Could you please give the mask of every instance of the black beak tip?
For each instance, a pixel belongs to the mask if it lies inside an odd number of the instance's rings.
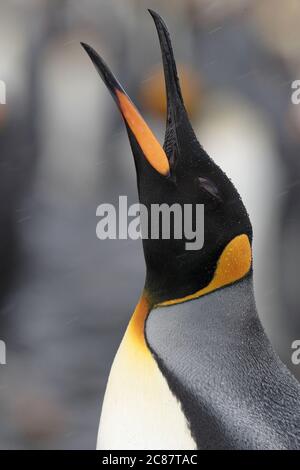
[[[153,10],[149,8],[148,7],[148,11],[152,17],[156,17],[158,14]]]
[[[104,69],[102,60],[96,51],[92,47],[87,44],[83,42],[80,42],[81,45],[90,58],[91,60],[98,70],[100,72]]]
[[[158,13],[151,9],[148,9],[148,11],[152,17],[154,21],[157,26],[158,27],[163,28],[165,30],[167,29],[166,25],[164,21],[160,15]]]
[[[92,60],[94,63],[94,60],[97,55],[96,51],[90,46],[87,44],[83,42],[80,42],[81,45],[86,52]]]
[[[116,90],[118,89],[124,93],[125,93],[118,81],[112,73],[106,64],[96,51],[90,46],[83,42],[79,42],[88,55],[104,82],[107,87],[111,93],[114,99],[116,100]]]
[[[152,9],[148,8],[148,11],[153,18],[162,20],[161,16],[158,13]]]
[[[85,43],[84,42],[80,42],[81,46],[86,50],[89,46]]]

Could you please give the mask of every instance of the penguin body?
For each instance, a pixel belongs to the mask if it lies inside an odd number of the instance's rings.
[[[103,405],[98,438],[99,449],[300,449],[300,386],[276,356],[262,328],[256,310],[252,284],[252,226],[244,205],[234,185],[200,145],[191,126],[183,101],[170,39],[166,25],[158,14],[150,10],[158,33],[162,53],[167,95],[167,124],[164,145],[160,144],[119,83],[102,59],[89,45],[82,44],[112,95],[125,122],[135,162],[140,202],[147,208],[150,215],[149,225],[153,222],[151,208],[153,204],[178,205],[184,209],[188,203],[193,208],[200,203],[205,206],[204,245],[201,249],[186,250],[186,236],[180,237],[142,239],[146,266],[146,277],[143,293],[129,324],[111,370]],[[190,212],[192,226],[196,221],[196,212]]]
[[[146,322],[146,335],[149,346],[173,393],[180,401],[184,413],[187,418],[198,449],[241,449],[245,450],[280,449],[299,449],[300,437],[299,384],[278,358],[264,332],[257,314],[253,292],[252,274],[241,281],[205,296],[185,303],[162,307],[152,310]]]
[[[148,311],[148,306],[145,299],[141,298],[119,348],[113,363],[108,382],[102,409],[97,445],[97,449],[157,449],[195,449],[196,445],[191,436],[187,420],[181,408],[180,403],[170,390],[166,379],[160,370],[145,341],[142,329],[144,318]]]

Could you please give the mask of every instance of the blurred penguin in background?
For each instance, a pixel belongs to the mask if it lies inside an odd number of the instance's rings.
[[[281,190],[277,195],[277,199],[280,206],[279,256],[280,268],[278,273],[279,279],[279,293],[282,306],[278,326],[280,337],[279,342],[281,355],[299,380],[300,372],[299,365],[293,363],[291,359],[293,351],[292,345],[294,341],[300,338],[300,331],[299,310],[300,300],[298,282],[299,251],[298,242],[300,235],[300,212],[299,208],[300,196],[300,173],[299,156],[300,148],[299,129],[300,104],[293,102],[292,96],[295,90],[292,86],[293,82],[300,79],[300,57],[299,52],[300,32],[299,28],[300,14],[300,5],[293,0],[287,0],[284,4],[278,0],[274,2],[265,0],[257,3],[252,15],[253,22],[259,33],[260,39],[279,70],[284,71],[284,74],[276,74],[270,82],[269,88],[273,88],[277,93],[273,102],[274,111],[274,118],[277,122],[276,130],[278,145],[280,152],[280,169],[282,180]],[[272,14],[270,18],[270,8],[272,4]],[[277,82],[285,75],[285,80]]]
[[[131,265],[132,271],[125,277],[124,272],[113,264],[107,265],[106,258],[119,251],[117,266],[128,266],[133,240],[101,244],[96,236],[95,230],[97,223],[96,210],[101,201],[109,202],[113,187],[122,179],[114,164],[115,154],[110,148],[106,154],[106,134],[114,124],[114,115],[108,112],[106,104],[109,100],[105,92],[100,89],[98,81],[84,66],[86,59],[83,52],[78,46],[80,39],[92,41],[105,50],[99,31],[106,31],[112,56],[120,57],[125,46],[126,30],[120,8],[116,8],[118,2],[90,0],[88,8],[80,2],[50,1],[44,2],[39,24],[39,40],[34,43],[34,73],[30,70],[36,93],[34,120],[37,124],[39,153],[34,169],[33,184],[23,200],[18,233],[22,241],[23,252],[21,269],[18,275],[18,288],[13,292],[11,307],[15,326],[10,332],[10,367],[5,370],[6,389],[1,392],[0,408],[4,423],[11,421],[13,429],[13,438],[9,439],[6,426],[0,426],[0,439],[3,444],[8,438],[11,446],[22,446],[25,441],[36,448],[63,447],[90,448],[98,423],[94,413],[99,397],[99,377],[105,377],[118,335],[124,304],[132,305],[139,289],[130,290],[128,286],[138,280],[143,267],[141,254]],[[126,298],[116,299],[114,321],[109,317],[99,314],[99,293],[111,291],[112,279],[117,279],[129,294]],[[79,384],[76,378],[87,376],[85,392]],[[109,27],[112,16],[119,25],[116,32]],[[100,313],[107,310],[104,300],[100,308]],[[102,362],[95,360],[99,355],[99,342]],[[68,433],[65,429],[77,429],[76,433]],[[126,195],[126,184],[119,191]],[[18,403],[12,414],[13,403]],[[98,124],[106,122],[108,128]]]
[[[13,313],[8,305],[2,305],[13,282],[16,278],[21,261],[21,251],[20,226],[27,221],[27,213],[25,199],[33,177],[38,149],[38,141],[36,125],[36,107],[38,90],[36,84],[36,73],[37,57],[33,52],[32,43],[37,39],[39,30],[38,26],[30,28],[30,34],[26,34],[28,26],[33,19],[37,20],[41,19],[39,10],[29,11],[21,5],[16,11],[4,3],[1,7],[0,26],[0,69],[1,91],[0,118],[0,169],[0,256],[1,260],[0,275],[0,325],[4,328],[4,322],[14,323]]]

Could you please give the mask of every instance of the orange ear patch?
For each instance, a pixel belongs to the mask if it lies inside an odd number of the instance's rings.
[[[133,133],[146,158],[153,168],[162,175],[167,176],[170,172],[170,168],[168,159],[162,147],[136,108],[130,100],[124,93],[117,89],[116,92],[122,114],[126,122]]]
[[[230,241],[223,251],[218,261],[216,269],[212,280],[207,286],[196,292],[182,298],[169,300],[156,305],[158,306],[166,306],[192,300],[232,283],[244,277],[250,271],[252,260],[252,254],[251,247],[248,236],[244,234],[242,234]]]

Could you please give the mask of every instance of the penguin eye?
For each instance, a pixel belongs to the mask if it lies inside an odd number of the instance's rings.
[[[204,191],[209,194],[212,198],[220,202],[222,199],[219,191],[215,184],[210,180],[206,178],[202,177],[198,177],[197,180],[197,185],[199,189]]]

